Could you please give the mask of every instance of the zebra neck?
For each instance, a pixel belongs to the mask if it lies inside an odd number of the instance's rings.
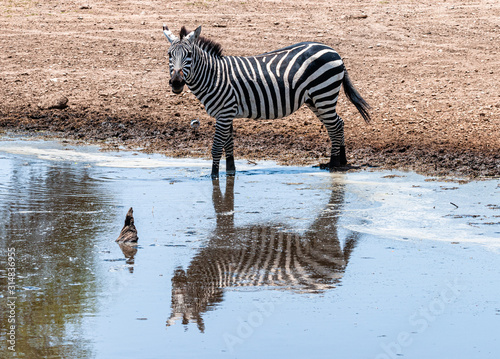
[[[189,88],[192,92],[202,103],[206,103],[206,97],[214,91],[220,84],[222,82],[224,65],[223,59],[207,52],[200,48],[196,48],[193,52],[193,63],[190,76],[186,83]]]

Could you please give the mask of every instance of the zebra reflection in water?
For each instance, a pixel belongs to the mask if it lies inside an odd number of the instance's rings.
[[[221,191],[218,178],[213,180],[213,203],[216,214],[216,227],[208,243],[191,261],[186,271],[180,268],[176,269],[172,281],[172,313],[167,322],[167,326],[173,325],[179,319],[186,325],[191,322],[196,322],[200,331],[204,331],[203,313],[214,308],[214,304],[222,302],[225,288],[236,287],[260,287],[275,288],[300,292],[319,292],[335,287],[343,275],[351,253],[357,242],[357,233],[349,233],[342,248],[337,233],[338,220],[344,198],[343,185],[339,185],[333,189],[327,206],[304,234],[283,230],[284,226],[273,224],[252,225],[239,227],[234,227],[234,177],[227,177],[225,196]]]

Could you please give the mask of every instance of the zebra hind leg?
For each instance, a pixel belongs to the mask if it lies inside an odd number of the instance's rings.
[[[322,164],[320,164],[320,168],[323,169],[336,170],[346,166],[347,164],[344,139],[344,122],[336,112],[334,107],[329,109],[321,109],[320,112],[312,101],[306,101],[306,103],[309,107],[321,121],[326,128],[331,142],[331,153],[330,162]]]
[[[320,117],[328,132],[331,142],[331,153],[330,162],[320,168],[327,168],[331,170],[336,170],[346,166],[347,164],[344,136],[344,123],[338,114],[334,113],[334,115],[325,119],[323,115]]]

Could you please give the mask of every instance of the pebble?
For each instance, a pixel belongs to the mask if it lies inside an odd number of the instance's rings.
[[[196,130],[197,129],[199,128],[200,124],[199,120],[195,119],[193,119],[190,124],[191,127]]]
[[[51,95],[53,96],[48,96],[42,99],[38,105],[37,106],[41,109],[63,109],[67,107],[68,99],[68,98],[62,95]]]

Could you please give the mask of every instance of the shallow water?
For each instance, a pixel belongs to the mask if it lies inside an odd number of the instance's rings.
[[[398,358],[497,358],[500,326],[499,271],[500,237],[500,188],[497,180],[465,183],[436,181],[413,173],[379,171],[330,174],[314,168],[283,167],[263,162],[254,165],[238,160],[236,178],[209,179],[211,163],[196,159],[169,159],[162,156],[128,152],[100,152],[97,147],[55,142],[4,138],[0,143],[0,216],[2,299],[2,352],[8,357],[45,358],[257,358]],[[133,207],[140,246],[120,248],[115,242],[129,207]],[[15,345],[8,341],[10,325],[15,325]],[[14,278],[14,293],[9,293],[8,278]],[[10,266],[15,268],[15,277],[8,277]]]

